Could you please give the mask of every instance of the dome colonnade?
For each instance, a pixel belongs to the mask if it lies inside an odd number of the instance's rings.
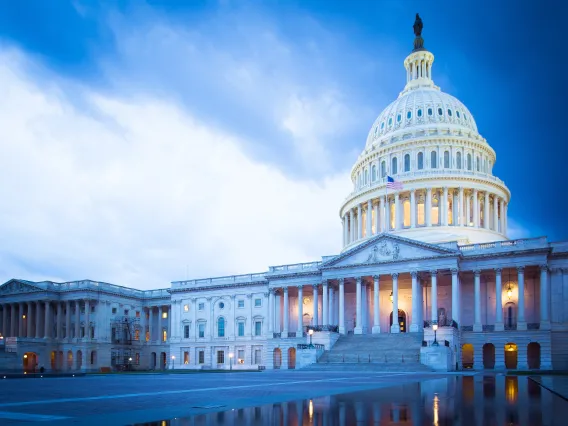
[[[441,91],[432,81],[433,54],[423,49],[417,49],[405,59],[406,86],[397,99],[386,108],[375,121],[368,136],[365,148],[352,169],[351,177],[354,188],[339,210],[343,226],[343,250],[358,244],[365,239],[382,232],[391,232],[430,243],[457,241],[463,244],[488,242],[507,239],[507,208],[510,198],[510,193],[504,182],[491,174],[496,158],[495,152],[478,132],[474,118],[466,107],[454,97]],[[388,175],[402,184],[402,189],[394,190],[386,188]]]

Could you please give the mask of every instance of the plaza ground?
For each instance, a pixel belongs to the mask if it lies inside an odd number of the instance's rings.
[[[449,376],[447,374],[425,373],[416,374],[400,373],[380,373],[276,371],[275,372],[210,374],[149,374],[91,375],[83,377],[36,379],[8,379],[0,381],[0,423],[4,425],[35,421],[62,424],[120,425],[156,421],[215,411],[219,411],[278,402],[312,398],[333,394],[339,394],[391,386]]]

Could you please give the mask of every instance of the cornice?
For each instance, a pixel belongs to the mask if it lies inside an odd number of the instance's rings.
[[[200,291],[216,290],[226,288],[235,288],[259,285],[265,286],[269,283],[266,281],[252,281],[254,282],[236,283],[222,284],[211,286],[206,286],[186,288],[181,288],[171,289],[171,294],[175,293],[177,294],[182,293],[186,293]]]

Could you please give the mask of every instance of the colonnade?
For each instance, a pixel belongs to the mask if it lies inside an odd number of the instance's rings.
[[[384,232],[409,228],[439,226],[462,226],[487,229],[506,235],[507,225],[507,204],[505,199],[498,195],[473,189],[443,187],[443,188],[412,189],[383,195],[375,199],[370,199],[346,211],[342,219],[343,223],[343,242],[344,246],[361,239]]]
[[[91,312],[97,302],[89,299],[81,299],[79,300],[57,301],[32,301],[1,304],[2,316],[2,323],[1,330],[4,337],[70,339],[95,337],[95,324],[91,320]],[[83,316],[81,322],[81,312]]]
[[[180,318],[173,318],[172,312],[176,312],[167,305],[159,305],[153,306],[143,307],[143,328],[145,335],[144,340],[148,342],[154,342],[156,341],[165,342],[170,338],[175,337],[171,324],[175,323],[176,324],[180,322]],[[167,313],[166,324],[164,327],[163,320],[164,313]],[[157,308],[157,320],[154,316],[154,312]],[[172,301],[172,303],[181,303],[181,301]],[[171,331],[172,335],[168,336]],[[157,325],[157,330],[155,326],[155,325]]]

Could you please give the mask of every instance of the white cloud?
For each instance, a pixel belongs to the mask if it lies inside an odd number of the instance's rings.
[[[251,158],[242,150],[243,140],[228,132],[201,122],[178,105],[161,97],[130,98],[111,96],[85,88],[76,89],[73,95],[84,97],[97,114],[76,107],[67,100],[65,85],[52,83],[49,75],[32,80],[21,65],[25,58],[15,52],[2,51],[0,55],[0,117],[2,166],[0,173],[0,280],[14,278],[67,280],[88,278],[141,288],[165,287],[173,280],[185,278],[187,266],[191,277],[197,277],[261,271],[271,264],[312,260],[339,249],[341,236],[338,208],[350,185],[347,174],[328,175],[319,180],[301,180],[289,177],[279,170]]]

